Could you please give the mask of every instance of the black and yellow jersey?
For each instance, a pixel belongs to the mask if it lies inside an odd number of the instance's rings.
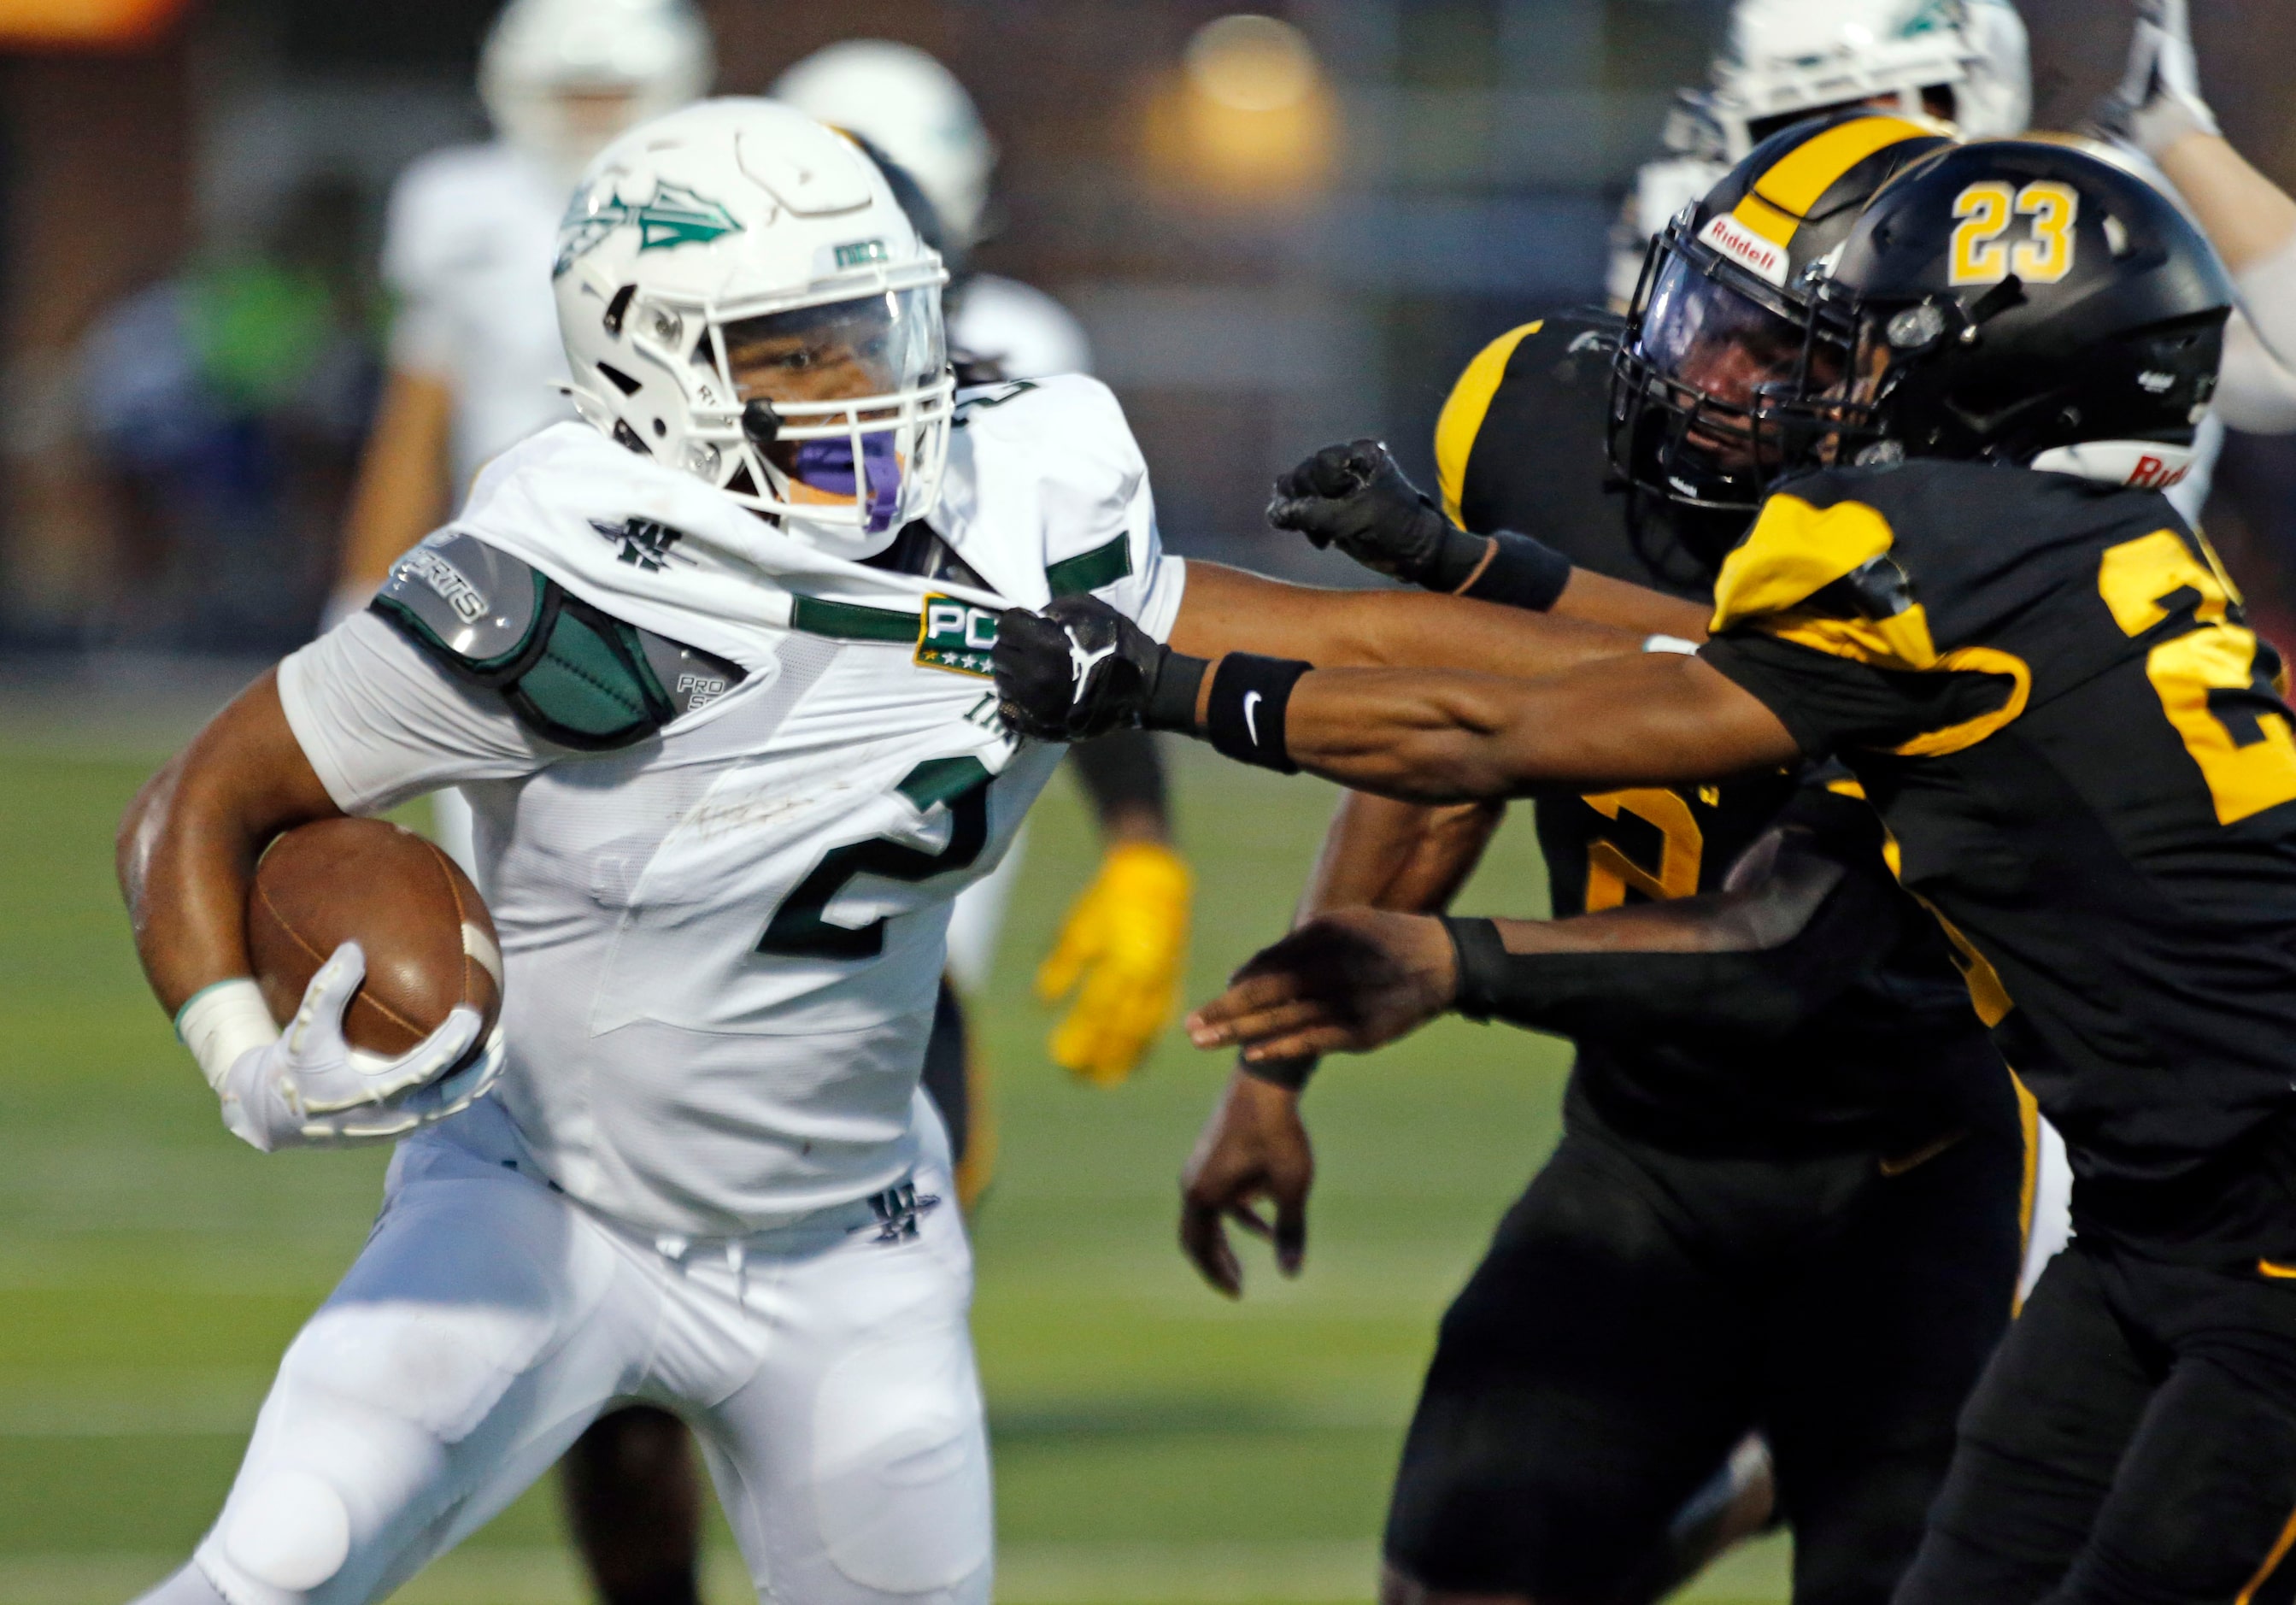
[[[1462,527],[1480,534],[1506,529],[1534,537],[1591,572],[1702,601],[1710,595],[1715,567],[1747,526],[1744,514],[1683,509],[1633,489],[1608,468],[1606,415],[1620,319],[1596,310],[1576,310],[1525,325],[1490,342],[1464,370],[1439,417],[1436,440],[1439,486],[1447,514]]]
[[[1830,470],[1792,482],[1773,497],[1719,577],[1710,663],[1771,707],[1810,755],[1837,754],[1853,769],[1897,841],[1904,885],[1935,908],[1982,964],[1972,979],[2004,1053],[2071,1147],[2088,1214],[2135,1204],[2122,1186],[2197,1173],[2296,1102],[2296,733],[2273,681],[2278,660],[2243,623],[2236,591],[2213,553],[2161,495],[2018,468],[1921,460],[1887,468]]]
[[[1972,1107],[1995,1110],[2005,1082],[1932,919],[1890,885],[1878,827],[1844,826],[1871,814],[1798,773],[1781,771],[1719,785],[1540,800],[1535,806],[1557,916],[1718,891],[1737,859],[1784,819],[1816,827],[1858,884],[1884,883],[1883,894],[1858,904],[1870,912],[1841,939],[1861,951],[1833,967],[1800,1026],[1757,1041],[1728,1029],[1634,1017],[1634,1010],[1595,1011],[1570,1030],[1578,1050],[1573,1090],[1620,1131],[1677,1148],[1763,1155],[1865,1142],[1920,1141]],[[1510,529],[1537,536],[1592,572],[1706,599],[1718,563],[1746,530],[1746,515],[1685,510],[1629,490],[1607,470],[1604,416],[1618,321],[1598,313],[1572,313],[1521,327],[1494,342],[1464,373],[1438,425],[1438,457],[1446,510],[1471,531]]]

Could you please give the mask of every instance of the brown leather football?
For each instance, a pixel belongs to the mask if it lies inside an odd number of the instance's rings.
[[[365,953],[367,972],[345,1016],[345,1035],[353,1047],[394,1056],[409,1050],[439,1027],[455,1006],[466,1003],[481,1012],[481,1041],[500,1014],[502,967],[495,926],[483,901],[462,869],[430,841],[404,828],[376,819],[342,819],[305,825],[276,837],[258,862],[247,906],[248,942],[258,982],[275,1020],[283,1026],[293,1016],[313,975],[342,942],[356,938]]]

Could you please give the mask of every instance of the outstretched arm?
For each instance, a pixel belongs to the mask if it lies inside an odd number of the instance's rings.
[[[1209,659],[1235,650],[1295,658],[1325,667],[1457,668],[1519,675],[1546,674],[1583,663],[1638,652],[1652,633],[1702,640],[1706,611],[1686,603],[1592,575],[1576,574],[1570,583],[1588,604],[1588,616],[1537,613],[1458,597],[1397,590],[1332,590],[1287,584],[1212,563],[1193,562],[1169,644],[1179,653]]]
[[[1742,859],[1719,893],[1550,921],[1431,919],[1357,909],[1315,921],[1249,961],[1226,992],[1190,1017],[1191,1037],[1202,1048],[1242,1047],[1247,1065],[1307,1053],[1371,1050],[1449,1010],[1574,1035],[1589,1030],[1623,1038],[1693,1032],[1753,1041],[1775,1039],[1803,1025],[1897,946],[1909,906],[1869,841],[1798,823],[1771,832]]]
[[[1325,447],[1279,478],[1267,516],[1273,527],[1301,532],[1316,547],[1335,547],[1372,570],[1438,593],[1622,629],[1642,636],[1666,634],[1697,642],[1704,638],[1707,611],[1703,605],[1577,568],[1559,551],[1519,532],[1472,533],[1453,523],[1434,499],[1412,483],[1383,444],[1373,439]]]
[[[1283,703],[1258,709],[1257,728],[1273,727],[1291,764],[1358,789],[1407,801],[1438,803],[1516,796],[1554,786],[1589,791],[1711,779],[1794,762],[1802,755],[1784,723],[1762,702],[1697,658],[1666,652],[1587,664],[1539,679],[1520,680],[1480,674],[1382,671],[1313,671],[1300,677]],[[1225,712],[1214,705],[1206,723]]]

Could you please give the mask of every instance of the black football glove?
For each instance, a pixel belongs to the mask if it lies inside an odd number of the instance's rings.
[[[1054,599],[1041,613],[1015,608],[1001,613],[993,661],[1001,715],[1009,728],[1027,737],[1062,743],[1090,739],[1117,728],[1138,727],[1147,720],[1172,654],[1128,618],[1098,599],[1086,596]]]
[[[1356,561],[1382,574],[1431,589],[1450,592],[1464,585],[1487,554],[1488,541],[1453,526],[1437,505],[1407,479],[1383,443],[1368,438],[1324,448],[1278,479],[1266,516],[1273,527],[1302,532],[1318,548],[1334,545]]]

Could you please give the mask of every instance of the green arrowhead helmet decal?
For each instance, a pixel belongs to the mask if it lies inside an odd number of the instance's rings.
[[[726,207],[679,185],[659,180],[652,198],[635,205],[621,199],[617,187],[604,202],[593,204],[579,195],[562,224],[553,277],[564,274],[572,262],[599,245],[617,228],[629,224],[640,229],[640,251],[667,249],[687,243],[705,243],[742,228]]]

